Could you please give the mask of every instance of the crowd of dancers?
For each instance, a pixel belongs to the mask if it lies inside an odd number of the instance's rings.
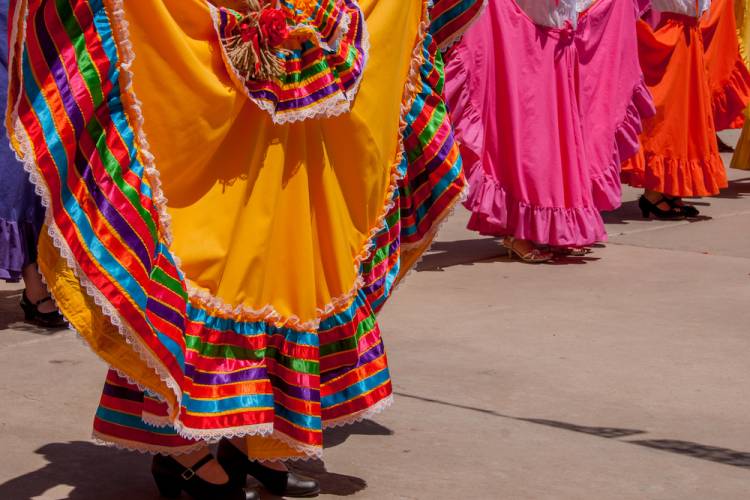
[[[152,473],[162,495],[175,498],[183,490],[198,499],[258,498],[258,492],[245,486],[249,474],[278,496],[316,496],[319,483],[288,470],[283,461],[321,457],[324,428],[358,421],[390,406],[393,390],[376,316],[394,288],[434,239],[438,227],[460,200],[471,213],[468,229],[499,239],[508,253],[530,263],[550,262],[560,255],[584,255],[607,236],[601,213],[620,207],[623,183],[644,190],[637,203],[644,217],[673,220],[699,217],[699,210],[684,199],[717,195],[728,183],[717,131],[744,127],[731,167],[750,170],[750,46],[750,12],[745,0],[165,0],[142,3],[118,0],[0,0],[3,98],[10,146],[0,150],[0,279],[26,284],[20,304],[28,321],[54,328],[69,324],[110,367],[94,422],[94,438],[101,443],[154,454]]]

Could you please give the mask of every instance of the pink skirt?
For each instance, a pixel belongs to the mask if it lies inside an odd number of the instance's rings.
[[[536,25],[513,0],[490,0],[487,11],[449,54],[446,75],[447,100],[461,146],[470,185],[466,206],[472,213],[468,228],[490,236],[510,236],[556,246],[583,246],[607,239],[600,211],[619,207],[621,196],[619,165],[637,151],[642,118],[655,112],[639,66],[635,25],[640,13],[639,0],[600,0],[579,18],[578,28],[549,28]]]

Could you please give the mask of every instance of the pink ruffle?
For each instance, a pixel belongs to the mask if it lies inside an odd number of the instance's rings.
[[[464,204],[472,213],[468,228],[489,236],[508,236],[554,246],[585,246],[608,240],[603,221],[597,208],[563,208],[532,206],[514,199],[493,179],[484,175],[481,165],[475,163],[469,170],[469,178],[470,192]]]
[[[485,175],[482,166],[484,146],[483,126],[476,126],[484,121],[473,100],[473,95],[468,89],[474,88],[461,51],[450,52],[450,64],[446,64],[446,81],[450,82],[450,91],[445,94],[450,112],[458,112],[461,119],[454,122],[470,190],[464,205],[472,214],[467,227],[486,236],[508,236],[554,246],[585,246],[608,240],[601,214],[595,207],[585,208],[564,208],[535,206],[516,200],[493,179]],[[630,119],[632,106],[640,110],[642,101],[634,97],[634,103],[629,106],[627,116],[620,128],[630,127],[636,130],[636,121]],[[617,188],[620,189],[619,162],[615,171]],[[624,132],[622,137],[632,137]],[[624,151],[627,143],[622,141]],[[639,111],[634,111],[635,115],[640,116]],[[651,100],[646,90],[645,95]]]
[[[611,162],[607,167],[602,169],[599,174],[592,177],[593,201],[598,210],[605,211],[615,210],[621,206],[622,195],[621,168],[622,163],[634,156],[640,148],[639,137],[643,130],[643,119],[653,117],[656,112],[653,99],[645,83],[641,80],[634,90],[632,98],[626,109],[622,120],[616,130]]]

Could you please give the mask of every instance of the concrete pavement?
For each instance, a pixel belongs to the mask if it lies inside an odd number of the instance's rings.
[[[700,201],[706,219],[696,222],[642,221],[635,202],[638,192],[626,188],[624,208],[606,217],[611,240],[590,256],[554,265],[530,266],[502,257],[497,241],[465,231],[466,212],[461,208],[445,226],[437,243],[380,315],[397,394],[395,406],[373,420],[327,433],[326,462],[298,465],[321,479],[325,498],[398,499],[650,499],[743,500],[750,496],[750,172],[733,171],[731,187],[723,196]],[[0,299],[0,500],[41,499],[157,499],[143,456],[96,447],[86,440],[106,369],[71,332],[48,334],[20,322],[19,287],[1,286]]]

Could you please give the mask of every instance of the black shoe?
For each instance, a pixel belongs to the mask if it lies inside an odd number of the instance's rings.
[[[229,476],[232,483],[244,485],[249,474],[258,481],[271,493],[277,496],[294,497],[310,497],[317,496],[320,492],[320,484],[314,479],[299,475],[291,471],[280,471],[267,467],[256,461],[251,460],[228,440],[223,439],[218,446],[217,459]]]
[[[52,298],[48,296],[38,301],[33,302],[29,299],[24,289],[20,303],[20,306],[24,312],[25,320],[46,328],[63,328],[66,324],[65,319],[58,311],[54,311],[46,313],[40,312],[38,306],[47,302],[52,302]]]
[[[667,198],[663,197],[655,203],[650,202],[643,194],[639,199],[638,204],[644,218],[649,218],[650,214],[653,214],[657,219],[664,220],[673,220],[685,218],[685,214],[679,209],[672,206]],[[662,203],[666,203],[670,206],[670,210],[662,210],[657,206]]]
[[[213,459],[212,455],[208,454],[191,467],[185,467],[171,457],[163,455],[155,455],[152,464],[152,474],[161,495],[167,498],[177,498],[183,490],[195,500],[260,500],[260,495],[254,490],[245,491],[243,487],[233,484],[231,480],[223,484],[215,484],[204,480],[197,475],[198,470]]]
[[[665,201],[674,209],[676,209],[683,213],[687,218],[695,218],[699,216],[700,212],[695,206],[686,204],[685,204],[680,197],[672,198],[665,196]]]

